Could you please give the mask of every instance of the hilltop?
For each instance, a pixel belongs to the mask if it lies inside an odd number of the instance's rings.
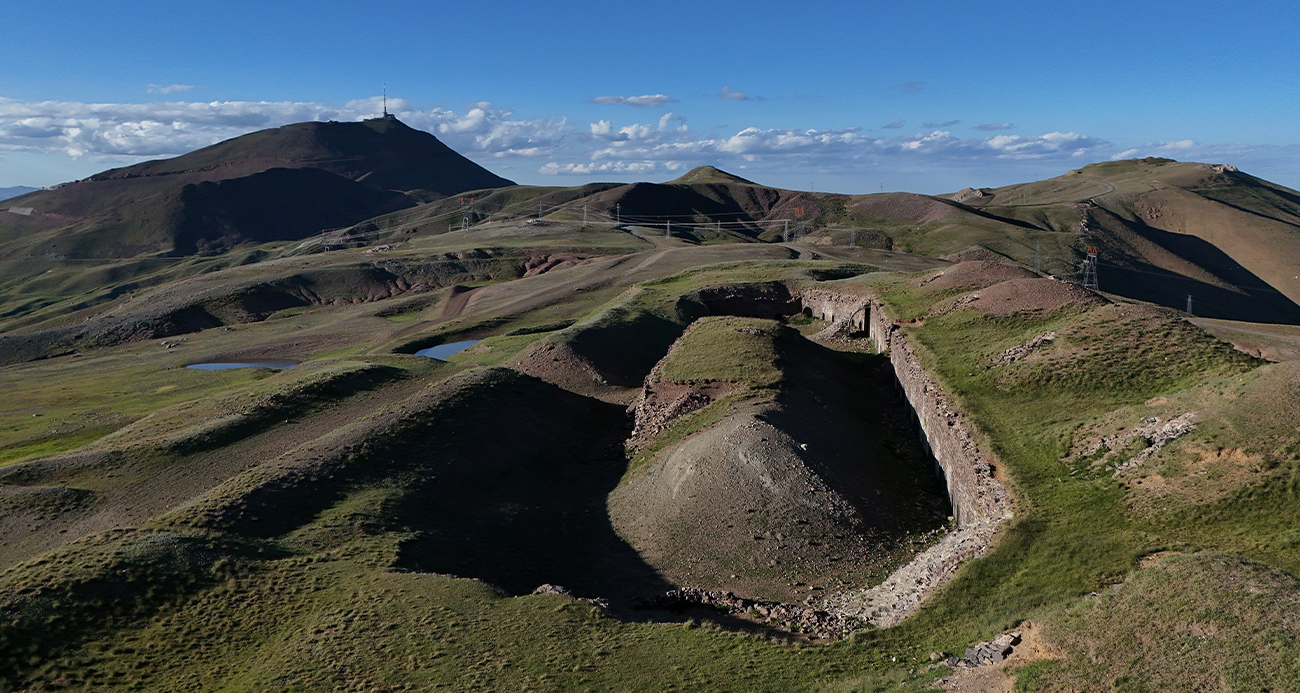
[[[184,255],[217,252],[243,243],[298,239],[324,229],[345,226],[395,209],[475,189],[507,186],[513,183],[486,170],[442,144],[434,135],[411,128],[392,117],[355,122],[306,122],[255,132],[177,157],[115,169],[51,189],[25,194],[10,203],[36,210],[28,218],[0,217],[0,257],[12,257],[23,253],[75,258],[126,257],[148,254]]]

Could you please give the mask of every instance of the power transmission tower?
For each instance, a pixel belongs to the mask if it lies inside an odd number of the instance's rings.
[[[666,225],[665,238],[671,238],[671,220],[667,220]]]
[[[850,247],[856,247],[856,228],[852,228],[850,234]]]
[[[789,223],[789,219],[784,220],[783,242],[789,242],[790,238]]]
[[[586,228],[587,226],[587,206],[588,205],[584,204],[583,209],[583,227]]]
[[[538,205],[538,209],[537,218],[540,220],[542,217],[543,203],[540,199]]]
[[[1090,246],[1087,249],[1087,256],[1085,260],[1083,270],[1084,270],[1083,287],[1094,291],[1099,291],[1098,277],[1097,272],[1097,248]]]
[[[1034,265],[1034,269],[1036,273],[1040,271],[1040,243],[1036,243],[1035,248]]]
[[[621,226],[621,205],[616,204],[616,224]]]
[[[1187,305],[1186,312],[1189,314],[1194,314],[1193,309],[1193,296],[1189,294],[1187,297]]]

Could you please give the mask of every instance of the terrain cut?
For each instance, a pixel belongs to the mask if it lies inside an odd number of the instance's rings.
[[[839,353],[812,342],[774,319],[710,316],[696,321],[652,372],[637,408],[639,429],[645,416],[659,414],[662,403],[694,399],[699,407],[663,428],[652,440],[633,442],[662,451],[630,472],[609,498],[610,517],[617,531],[673,584],[729,590],[748,597],[799,602],[823,590],[880,581],[912,546],[907,537],[939,529],[950,511],[920,447],[906,442],[907,423],[888,386],[885,360],[868,355]]]

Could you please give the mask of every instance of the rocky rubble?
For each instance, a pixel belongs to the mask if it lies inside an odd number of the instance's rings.
[[[964,561],[983,555],[1000,524],[1002,518],[984,518],[965,525],[947,534],[937,543],[894,572],[886,581],[872,588],[829,595],[820,604],[828,610],[838,614],[859,618],[878,627],[892,626],[911,615],[920,604],[933,590],[949,581]]]
[[[539,586],[532,593],[536,595],[541,595],[545,594],[562,596],[578,600],[592,605],[604,610],[609,610],[609,605],[608,601],[602,598],[588,598],[578,597],[566,588],[562,586],[548,583]]]
[[[708,605],[732,613],[744,615],[753,620],[769,624],[788,631],[806,634],[812,637],[822,639],[841,638],[861,627],[861,621],[853,617],[792,604],[748,599],[725,590],[709,590],[688,587],[669,591],[653,603],[657,606]]]
[[[1086,448],[1079,456],[1085,458],[1095,456],[1104,449],[1109,451],[1094,464],[1113,464],[1115,471],[1113,476],[1118,478],[1123,472],[1139,465],[1156,454],[1167,444],[1196,429],[1196,412],[1188,412],[1175,418],[1163,420],[1159,417],[1147,417],[1134,428],[1103,438]],[[1113,454],[1124,449],[1134,440],[1140,438],[1145,439],[1149,445],[1130,458],[1116,462],[1112,458]]]
[[[1010,348],[1003,352],[992,367],[996,367],[1008,365],[1024,358],[1037,349],[1054,341],[1057,335],[1056,331],[1051,331],[1039,335],[1024,343]]]
[[[978,643],[967,648],[963,657],[950,656],[946,661],[949,666],[971,668],[1001,663],[1011,654],[1015,646],[1021,643],[1021,632],[1011,632],[999,635],[991,641]]]

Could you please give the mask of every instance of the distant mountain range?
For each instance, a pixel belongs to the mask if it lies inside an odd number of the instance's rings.
[[[40,188],[36,188],[23,186],[8,187],[0,188],[0,201],[6,200],[40,190]]]

